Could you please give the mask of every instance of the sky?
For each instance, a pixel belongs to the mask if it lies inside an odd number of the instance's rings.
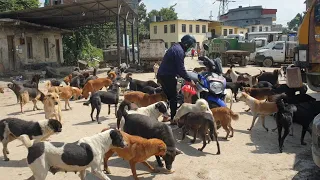
[[[145,3],[148,12],[154,9],[158,10],[164,7],[168,7],[177,3],[176,10],[179,19],[186,19],[190,20],[197,19],[209,19],[211,10],[213,15],[213,20],[216,20],[218,15],[219,7],[220,2],[213,0],[142,0],[143,3]],[[297,13],[301,13],[305,11],[305,7],[304,0],[232,0],[229,4],[229,9],[237,8],[239,6],[244,6],[242,7],[251,6],[261,5],[264,7],[262,8],[278,9],[277,15],[277,19],[276,23],[282,24],[286,26],[287,22],[294,18]],[[43,4],[44,0],[39,0]]]

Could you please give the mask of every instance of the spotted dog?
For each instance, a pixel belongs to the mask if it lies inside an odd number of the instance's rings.
[[[118,147],[123,148],[126,146],[122,135],[118,130],[111,129],[101,133],[88,137],[83,138],[78,141],[73,143],[53,142],[41,142],[33,145],[28,136],[24,135],[19,138],[28,149],[27,162],[29,168],[33,171],[33,176],[28,179],[44,180],[49,172],[54,174],[58,172],[80,172],[79,176],[81,180],[85,180],[86,174],[86,169],[90,167],[93,174],[99,178],[105,180],[110,180],[102,171],[101,166],[105,153],[109,151],[112,148]]]
[[[62,128],[62,126],[60,122],[56,120],[51,119],[49,120],[45,120],[37,122],[27,121],[15,118],[7,118],[0,121],[0,139],[3,145],[3,152],[4,160],[9,162],[9,158],[7,156],[9,153],[7,146],[8,146],[8,143],[16,139],[20,136],[24,134],[29,136],[30,138],[36,140],[33,142],[39,142],[46,139],[51,135],[55,133],[61,132]]]

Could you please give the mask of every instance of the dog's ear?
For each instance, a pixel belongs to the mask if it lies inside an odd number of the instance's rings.
[[[176,148],[176,155],[182,154],[184,153],[180,150]]]

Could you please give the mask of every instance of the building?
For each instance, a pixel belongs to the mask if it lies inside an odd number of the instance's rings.
[[[283,31],[283,25],[281,24],[273,24],[271,28],[271,31]]]
[[[263,9],[262,6],[258,6],[246,7],[239,6],[239,8],[234,9],[230,9],[228,13],[221,16],[220,17],[220,21],[224,23],[224,25],[230,26],[245,27],[251,26],[254,25],[266,25],[271,26],[276,19],[276,17],[277,9]]]
[[[198,46],[198,47],[202,45],[202,42],[208,39],[207,36],[209,21],[184,20],[172,20],[174,21],[170,21],[152,22],[150,25],[150,39],[161,39],[165,41],[165,44],[166,48],[172,47],[171,46],[175,43],[180,42],[181,39],[184,35],[189,34],[193,35],[196,39]]]
[[[265,25],[259,24],[261,25],[252,25],[245,27],[247,30],[247,32],[267,32],[272,30],[272,25]]]
[[[18,20],[8,19],[0,19],[1,30],[0,31],[0,73],[24,70],[26,65],[35,64],[48,63],[56,64],[60,64],[64,62],[63,56],[62,41],[62,33],[70,32],[72,31],[68,31],[41,25],[26,22]]]
[[[242,28],[234,26],[227,26],[223,25],[223,23],[217,21],[213,22],[215,21],[209,23],[209,33],[210,31],[212,35],[211,37],[215,38],[223,36],[228,36],[230,34],[245,34],[247,33],[247,29],[246,28]]]

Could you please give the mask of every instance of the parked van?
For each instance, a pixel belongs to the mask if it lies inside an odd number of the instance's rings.
[[[298,44],[297,42],[287,41],[276,41],[270,43],[266,46],[264,47],[260,50],[256,52],[255,60],[256,64],[261,65],[259,66],[269,67],[273,66],[275,64],[287,64],[292,63],[294,55],[294,49]]]

